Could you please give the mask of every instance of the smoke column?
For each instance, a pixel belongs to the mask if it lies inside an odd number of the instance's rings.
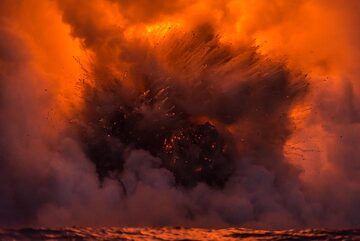
[[[190,2],[182,0],[170,1],[85,0],[37,1],[5,0],[0,3],[0,125],[2,133],[0,140],[0,226],[37,226],[176,225],[210,227],[240,226],[257,228],[344,227],[358,227],[360,222],[359,123],[360,9],[359,1],[318,0],[274,1],[197,0]]]

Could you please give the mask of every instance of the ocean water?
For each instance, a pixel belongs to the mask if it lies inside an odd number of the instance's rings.
[[[337,230],[315,229],[291,230],[280,230],[276,231],[247,229],[243,228],[211,229],[173,227],[151,228],[120,228],[116,227],[96,228],[84,228],[73,227],[69,228],[60,228],[56,229],[38,228],[8,229],[0,229],[0,240],[54,240],[121,240],[125,241],[152,240],[157,241],[161,240],[176,241],[199,241],[224,240],[228,241],[237,240],[360,240],[360,229]]]

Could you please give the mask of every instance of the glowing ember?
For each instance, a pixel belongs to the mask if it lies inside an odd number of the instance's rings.
[[[99,79],[92,85],[85,85],[84,92],[85,104],[82,117],[79,121],[79,132],[83,147],[91,161],[95,164],[101,182],[106,177],[114,177],[120,181],[127,152],[132,149],[142,149],[161,159],[162,165],[173,173],[177,183],[187,187],[193,187],[200,182],[205,182],[211,186],[224,187],[236,167],[236,160],[245,155],[255,156],[256,152],[265,151],[275,154],[280,151],[291,131],[287,115],[283,116],[307,92],[307,80],[301,76],[292,76],[280,62],[274,63],[262,59],[253,46],[246,46],[237,50],[231,50],[229,46],[219,42],[219,36],[214,35],[214,29],[208,25],[199,25],[190,34],[176,33],[164,41],[160,53],[151,45],[139,49],[134,49],[132,55],[148,55],[147,59],[140,59],[127,71],[134,83],[129,91],[123,84],[123,79]],[[241,120],[251,120],[253,130],[246,134],[239,133],[242,137],[254,141],[247,143],[246,150],[236,149],[236,145],[242,144],[227,129],[232,125],[241,126]],[[211,119],[216,125],[199,121],[198,117]]]

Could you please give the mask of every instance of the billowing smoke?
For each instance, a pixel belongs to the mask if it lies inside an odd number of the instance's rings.
[[[346,6],[337,1],[257,1],[253,4],[239,1],[150,1],[97,0],[93,1],[35,1],[3,1],[0,5],[2,14],[0,31],[1,139],[0,225],[34,225],[57,226],[82,225],[174,225],[222,227],[236,225],[267,228],[310,227],[355,227],[359,225],[359,166],[357,145],[359,140],[358,87],[357,81],[360,51],[357,46],[360,33],[357,29],[359,4],[349,0]],[[341,22],[334,20],[346,16]]]
[[[83,116],[80,120],[81,130],[80,138],[86,154],[96,165],[98,174],[101,180],[106,176],[111,176],[114,172],[121,176],[127,152],[133,149],[145,150],[162,160],[162,166],[173,172],[177,183],[187,186],[193,186],[202,181],[212,186],[223,186],[245,157],[254,158],[256,162],[268,162],[261,159],[275,157],[269,168],[283,164],[281,150],[291,131],[287,112],[306,91],[307,83],[304,77],[292,76],[282,64],[264,60],[256,52],[255,48],[246,46],[232,51],[229,46],[221,44],[210,25],[196,27],[190,34],[182,34],[181,37],[160,42],[163,46],[160,52],[153,47],[132,47],[132,51],[126,54],[139,57],[131,62],[128,73],[134,86],[130,91],[122,86],[122,80],[112,76],[108,79],[97,78],[93,86],[85,85],[85,104]],[[247,122],[247,133],[231,133],[229,127],[242,125]],[[240,146],[241,150],[236,151],[234,145]]]

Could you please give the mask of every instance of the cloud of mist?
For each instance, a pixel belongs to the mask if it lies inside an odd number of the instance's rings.
[[[64,0],[56,3],[49,1],[1,1],[0,6],[0,103],[2,135],[0,139],[0,226],[40,225],[46,226],[155,225],[174,225],[224,227],[236,225],[261,228],[318,227],[358,227],[360,223],[359,137],[359,58],[359,5],[358,1],[281,1],[270,2],[259,0],[254,4],[236,1],[178,1],[123,1],[112,0],[78,1]],[[82,95],[84,85],[77,82],[84,72],[73,58],[84,51],[89,55],[88,74],[85,79],[91,83],[84,100],[105,105],[103,109],[94,111],[101,117],[114,110],[113,101],[131,104],[140,93],[152,88],[156,91],[170,85],[170,100],[195,118],[195,122],[201,121],[204,116],[215,124],[220,133],[229,132],[238,153],[232,157],[238,165],[221,190],[200,182],[190,189],[176,185],[174,174],[163,166],[160,158],[140,148],[124,148],[122,171],[117,174],[121,179],[122,184],[113,178],[108,178],[100,185],[95,166],[89,159],[75,130],[74,121],[83,120],[77,111],[92,107],[78,101],[74,96]],[[145,121],[148,129],[152,124],[152,115],[160,114],[145,106],[142,110],[150,115]],[[310,86],[305,95],[296,84],[308,82]],[[277,94],[271,93],[270,89],[279,90],[279,82],[287,89]],[[91,120],[84,127],[100,132]],[[43,15],[53,23],[53,29],[45,26]],[[283,101],[282,94],[294,94],[295,98]],[[231,60],[228,64],[221,63],[228,55]],[[261,109],[264,104],[271,111],[265,116],[266,110]],[[245,97],[247,87],[254,95]],[[87,93],[98,95],[95,102]],[[214,35],[206,42],[207,31]],[[202,86],[195,86],[202,79],[206,84]],[[206,51],[206,47],[216,47],[212,52]],[[293,120],[291,115],[300,116],[300,120]],[[208,31],[197,26],[210,26]],[[116,87],[115,93],[108,90]]]

